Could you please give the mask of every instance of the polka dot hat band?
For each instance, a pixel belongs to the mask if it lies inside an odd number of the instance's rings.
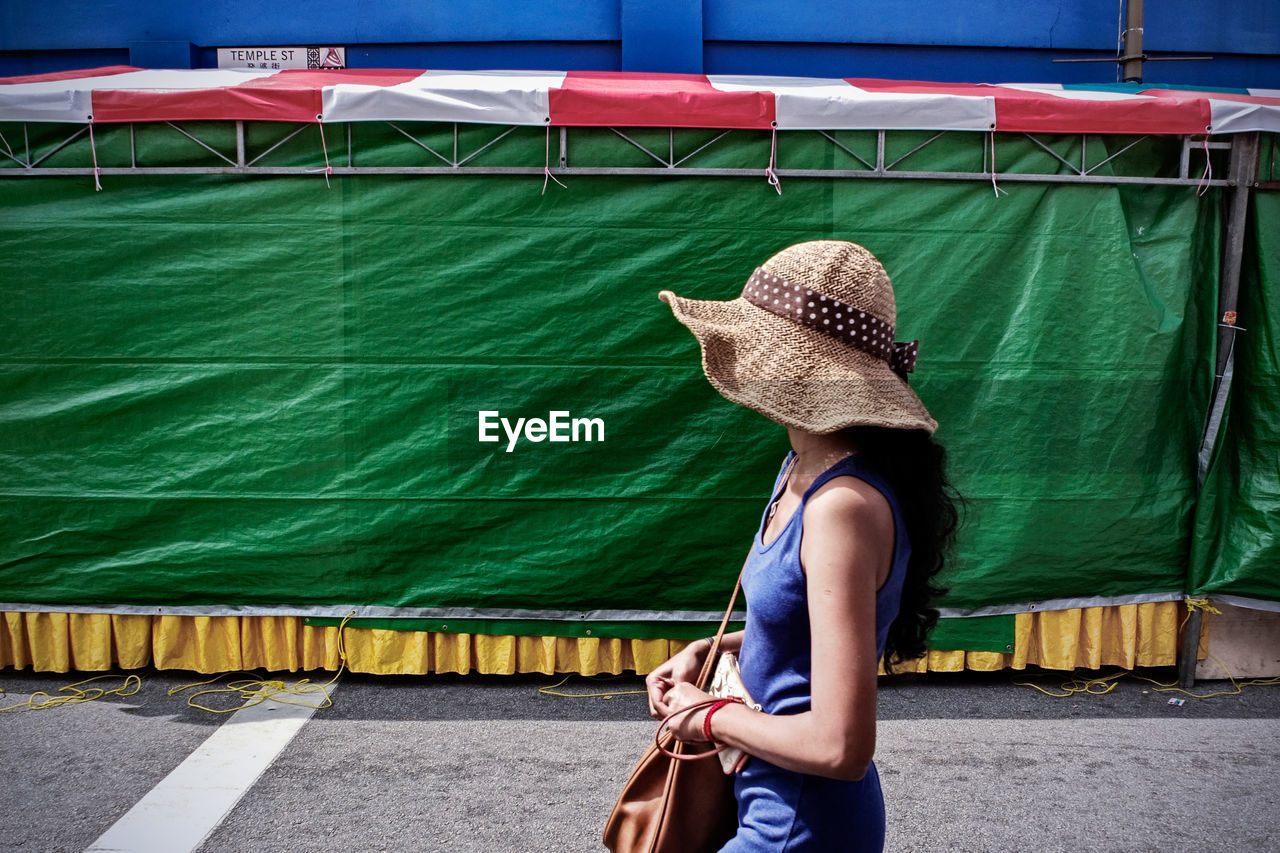
[[[873,315],[849,306],[820,292],[788,281],[758,267],[744,286],[742,297],[758,307],[802,325],[819,330],[888,363],[891,369],[905,380],[908,373],[913,372],[918,354],[918,340],[899,342],[893,341],[894,327]]]

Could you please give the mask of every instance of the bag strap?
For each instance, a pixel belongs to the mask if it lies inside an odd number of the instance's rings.
[[[730,620],[741,587],[742,579],[755,547],[755,537],[753,533],[752,547],[745,559],[726,610],[695,685],[701,690],[705,688],[720,650],[723,635]],[[792,456],[790,461],[779,478],[779,482],[785,482],[795,465],[797,457]]]
[[[695,685],[700,690],[704,690],[720,650],[722,639],[733,612],[741,587],[742,578],[750,558],[750,552],[743,564],[727,607],[707,655]],[[655,742],[662,753],[672,758],[685,759],[705,758],[720,752],[724,747],[702,753],[688,753],[681,751],[687,748],[687,744],[677,743],[674,751],[667,749],[659,740],[671,719],[680,714],[703,707],[708,707],[718,699],[695,704],[670,715],[661,722],[655,735]]]
[[[741,588],[742,578],[751,555],[749,553],[741,569],[728,605],[704,662],[698,678],[694,685],[701,690],[705,688],[720,650],[722,639],[732,615]]]

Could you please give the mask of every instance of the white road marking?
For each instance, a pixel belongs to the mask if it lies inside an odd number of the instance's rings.
[[[315,708],[267,701],[236,711],[201,745],[89,847],[85,853],[188,853],[197,849],[314,714]],[[318,701],[310,696],[301,701]]]

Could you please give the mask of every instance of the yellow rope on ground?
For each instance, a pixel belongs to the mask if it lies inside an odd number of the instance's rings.
[[[1126,675],[1128,671],[1124,671],[1111,675],[1087,679],[1073,678],[1057,686],[1062,692],[1052,692],[1039,685],[1029,682],[1012,682],[1016,685],[1030,687],[1054,698],[1063,698],[1083,693],[1091,695],[1102,695],[1110,692],[1116,687],[1116,680]]]
[[[125,676],[122,685],[112,689],[93,687],[86,690],[80,689],[81,685],[103,679],[121,677],[114,675],[103,675],[94,677],[60,688],[58,692],[68,694],[61,696],[53,696],[43,691],[34,692],[27,701],[2,708],[0,712],[24,708],[30,710],[43,710],[70,704],[79,704],[96,700],[108,695],[129,696],[139,692],[142,684],[140,676],[134,675]]]
[[[323,684],[312,684],[310,678],[305,678],[290,686],[283,681],[262,679],[247,672],[238,673],[248,677],[227,683],[225,687],[212,688],[195,692],[188,697],[188,706],[218,714],[230,713],[259,704],[269,699],[278,703],[320,709],[332,707],[333,703],[328,688],[335,684],[345,670],[348,661],[344,642],[344,629],[356,611],[352,611],[343,618],[338,628],[338,647],[340,667],[331,679]],[[241,703],[233,707],[215,708],[196,701],[198,697],[214,694],[229,694]],[[225,673],[205,681],[192,683],[169,689],[168,695],[173,696],[189,689],[217,683],[229,674]],[[324,697],[318,704],[281,698],[285,696],[311,697],[318,694]]]
[[[557,684],[538,688],[538,694],[567,698],[601,698],[610,699],[616,696],[646,694],[646,690],[632,690],[595,693],[557,692],[557,688],[566,684],[573,675],[569,674]]]
[[[1280,677],[1259,678],[1243,680],[1237,680],[1224,663],[1213,654],[1206,655],[1216,662],[1227,675],[1233,689],[1228,691],[1218,691],[1200,694],[1180,687],[1175,683],[1164,683],[1148,677],[1133,674],[1134,678],[1148,682],[1154,685],[1153,690],[1159,692],[1181,693],[1191,698],[1203,699],[1224,696],[1240,695],[1244,687],[1255,686],[1264,686],[1280,684]],[[1209,612],[1219,612],[1210,607]]]
[[[1166,693],[1180,693],[1191,698],[1202,699],[1238,695],[1243,692],[1243,688],[1253,686],[1267,686],[1280,684],[1280,677],[1259,678],[1244,680],[1237,680],[1217,656],[1209,655],[1227,674],[1233,689],[1206,693],[1196,693],[1172,683],[1166,683],[1126,670],[1106,676],[1089,679],[1073,678],[1058,686],[1062,692],[1055,693],[1031,682],[1012,682],[1016,685],[1030,687],[1052,697],[1062,698],[1079,694],[1102,695],[1112,691],[1118,680],[1126,676],[1153,684],[1153,692]]]

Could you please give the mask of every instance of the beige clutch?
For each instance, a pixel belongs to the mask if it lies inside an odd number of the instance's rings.
[[[757,711],[762,710],[761,705],[755,702],[746,689],[742,681],[739,665],[734,654],[726,652],[720,656],[710,685],[706,691],[713,697],[739,699],[746,705]],[[717,754],[725,774],[732,774],[741,770],[750,756],[737,747],[729,747]]]

